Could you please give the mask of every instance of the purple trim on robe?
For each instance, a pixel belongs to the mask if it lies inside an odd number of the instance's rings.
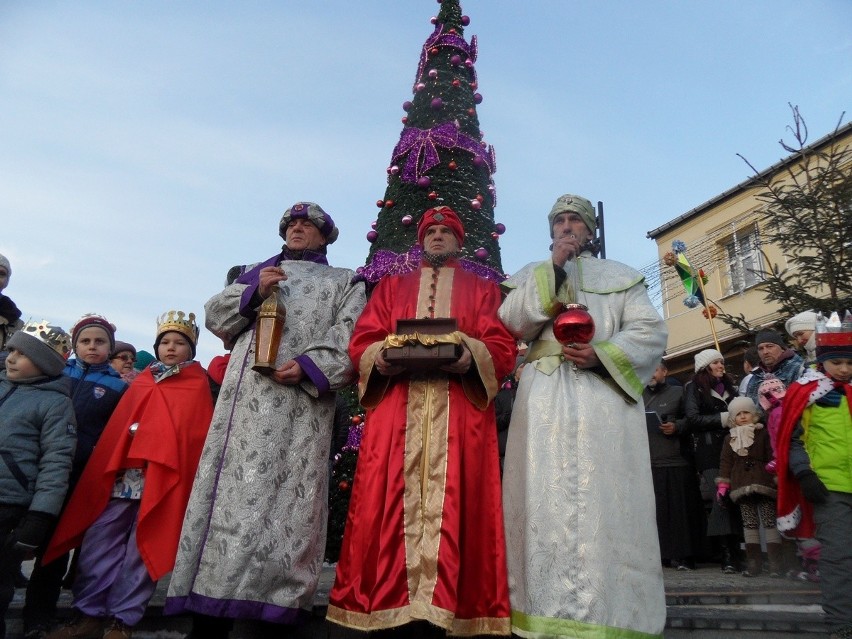
[[[293,358],[301,367],[303,371],[316,387],[320,396],[329,391],[330,387],[330,383],[328,379],[316,365],[308,355],[303,354]]]
[[[163,610],[163,615],[175,615],[187,612],[193,612],[209,616],[230,619],[251,619],[282,624],[295,625],[304,622],[310,612],[297,608],[287,608],[268,603],[245,600],[219,599],[208,597],[194,593],[184,597],[167,597]]]

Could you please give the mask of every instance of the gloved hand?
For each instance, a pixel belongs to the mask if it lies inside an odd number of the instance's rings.
[[[825,503],[829,495],[829,491],[824,484],[819,478],[813,470],[806,470],[797,475],[800,485],[802,493],[806,499],[812,503],[817,504]]]
[[[722,482],[717,485],[716,499],[720,504],[728,494],[730,488],[730,484]]]
[[[43,544],[48,541],[48,537],[52,532],[57,519],[54,515],[38,511],[28,511],[14,530],[12,534],[15,540],[15,545],[26,553],[32,553]]]

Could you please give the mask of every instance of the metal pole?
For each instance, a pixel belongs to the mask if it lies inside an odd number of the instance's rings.
[[[599,258],[606,259],[605,240],[604,211],[602,201],[597,201],[597,224],[598,232]]]

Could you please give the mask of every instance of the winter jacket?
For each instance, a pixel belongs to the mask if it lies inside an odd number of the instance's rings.
[[[768,369],[762,365],[752,370],[752,376],[748,384],[746,395],[754,401],[755,405],[759,406],[758,389],[760,385],[765,379],[768,373],[781,380],[786,388],[788,387],[802,375],[805,369],[803,358],[791,349],[787,349],[772,369]]]
[[[711,390],[711,394],[709,399],[702,395],[694,382],[690,381],[684,388],[684,406],[688,430],[693,436],[695,447],[695,461],[696,467],[699,472],[706,470],[719,468],[722,444],[727,433],[727,427],[728,413],[727,404],[733,398],[726,389],[721,397],[715,390]]]
[[[730,435],[726,436],[722,447],[721,462],[717,484],[723,482],[730,484],[730,498],[735,502],[749,495],[760,495],[772,498],[776,496],[774,477],[765,468],[766,464],[774,457],[767,428],[760,427],[754,431],[754,440],[747,450],[747,455],[743,456],[738,455],[730,446]]]
[[[79,477],[92,451],[121,397],[127,388],[126,384],[108,362],[91,365],[76,359],[70,359],[62,373],[71,380],[71,394],[78,427],[78,442],[73,464],[71,480],[73,485]]]
[[[684,416],[683,399],[684,387],[676,387],[665,383],[652,387],[648,386],[643,393],[643,398],[646,413],[655,411],[662,421],[671,421],[675,423],[676,431],[673,435],[665,435],[656,427],[649,431],[649,449],[652,467],[679,467],[690,466],[692,453],[690,445],[684,445],[684,440],[688,438],[686,420]],[[662,420],[665,415],[668,419]]]
[[[57,516],[65,498],[76,442],[76,422],[67,379],[61,376],[52,378],[42,377],[28,383],[9,382],[5,371],[0,371],[0,504],[18,506]]]

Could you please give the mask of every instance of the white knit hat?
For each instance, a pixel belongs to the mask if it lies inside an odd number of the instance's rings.
[[[805,330],[815,330],[815,326],[817,314],[813,311],[804,311],[788,319],[785,324],[785,331],[792,337],[794,332]]]
[[[720,359],[724,360],[724,356],[717,350],[713,349],[706,349],[701,351],[694,356],[694,371],[697,373],[714,361]]]
[[[728,421],[730,425],[734,425],[734,421],[737,413],[744,411],[757,415],[757,409],[752,399],[746,396],[738,396],[731,400],[728,406],[728,412],[729,414]]]

